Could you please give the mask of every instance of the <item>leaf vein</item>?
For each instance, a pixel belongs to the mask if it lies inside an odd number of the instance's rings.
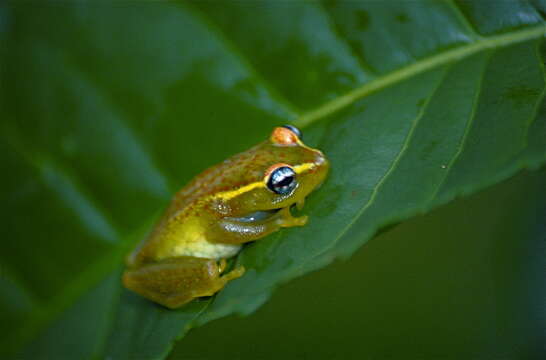
[[[430,197],[428,202],[432,202],[445,182],[451,170],[462,152],[463,148],[466,143],[467,139],[474,122],[482,90],[483,82],[485,75],[486,69],[492,56],[494,52],[492,51],[489,55],[485,62],[478,82],[476,91],[473,102],[470,116],[466,124],[464,132],[456,152],[455,152],[450,161],[446,167],[444,176]]]
[[[380,188],[397,167],[400,160],[405,153],[416,129],[427,110],[431,100],[441,86],[450,70],[452,65],[448,65],[444,70],[444,72],[438,81],[435,87],[433,88],[421,110],[416,117],[415,117],[402,146],[389,168],[373,188],[372,193],[368,202],[364,204],[352,218],[351,220],[341,231],[329,245],[313,258],[320,256],[325,253],[337,244],[337,243],[349,230],[368,208],[373,205]],[[313,259],[308,261],[303,263],[298,269],[302,267]]]

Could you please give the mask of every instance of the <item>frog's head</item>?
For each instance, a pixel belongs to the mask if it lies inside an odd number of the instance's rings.
[[[276,127],[268,140],[259,144],[244,154],[244,159],[235,160],[242,164],[239,168],[245,171],[238,179],[245,178],[245,184],[236,190],[229,193],[227,198],[231,212],[230,216],[243,217],[247,222],[254,218],[264,216],[263,212],[271,213],[296,204],[301,208],[306,197],[324,181],[329,169],[329,162],[321,151],[306,146],[301,139],[301,132],[293,126],[287,125],[282,127]]]

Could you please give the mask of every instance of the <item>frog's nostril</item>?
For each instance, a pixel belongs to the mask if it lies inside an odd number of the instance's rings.
[[[326,162],[326,159],[324,155],[321,151],[317,150],[317,153],[315,159],[315,163],[316,163],[320,165]]]

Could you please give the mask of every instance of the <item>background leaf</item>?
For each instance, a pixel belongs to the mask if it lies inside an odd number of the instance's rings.
[[[1,6],[2,58],[2,165],[8,175],[2,178],[2,216],[6,221],[4,240],[0,243],[2,324],[2,351],[21,348],[20,357],[102,357],[129,358],[134,354],[160,358],[167,353],[173,340],[194,324],[200,324],[231,313],[250,313],[265,301],[276,285],[349,255],[381,228],[500,181],[521,169],[541,166],[546,156],[546,120],[544,102],[544,62],[541,48],[546,27],[542,15],[546,9],[545,1],[505,1],[492,8],[484,2],[413,1],[409,2],[258,2],[124,3],[9,3]],[[167,311],[119,288],[119,272],[124,254],[145,234],[172,193],[203,169],[265,138],[273,126],[288,122],[303,126],[307,143],[324,151],[333,163],[329,180],[305,205],[311,220],[305,228],[284,230],[247,247],[237,259],[249,270],[244,277],[232,282],[213,300],[200,300],[178,311]],[[53,341],[65,333],[64,342]]]

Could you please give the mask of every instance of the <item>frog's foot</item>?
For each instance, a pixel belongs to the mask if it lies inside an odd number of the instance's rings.
[[[302,226],[306,224],[308,220],[308,216],[295,217],[291,214],[290,207],[285,207],[287,208],[282,208],[278,213],[279,217],[277,221],[281,227],[283,227]]]
[[[245,273],[245,268],[242,266],[238,266],[226,274],[216,278],[211,282],[211,286],[203,291],[192,294],[196,297],[209,296],[213,295],[224,287],[230,281],[240,277]],[[225,259],[221,259],[218,266],[218,270],[222,269],[220,273],[224,271],[227,263]]]
[[[240,265],[241,266],[238,266],[227,274],[222,275],[222,278],[226,280],[227,281],[238,278],[244,274],[245,270],[244,266]],[[223,274],[225,270],[227,267],[227,259],[223,258],[219,260],[217,269],[219,274]]]
[[[227,266],[227,260],[225,258],[221,258],[218,264],[218,273],[221,274],[224,272]]]
[[[228,273],[220,277],[220,279],[225,281],[226,282],[227,282],[240,277],[245,273],[245,269],[244,266],[240,265]]]
[[[305,202],[305,198],[303,198],[299,200],[294,204],[296,204],[296,208],[300,211],[303,209]]]

